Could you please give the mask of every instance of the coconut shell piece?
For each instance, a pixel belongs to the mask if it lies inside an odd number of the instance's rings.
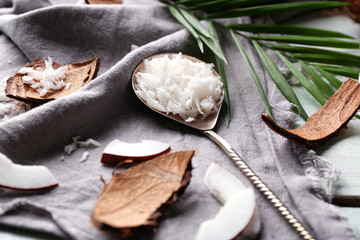
[[[345,0],[344,2],[350,3],[350,5],[341,7],[335,8],[328,10],[324,10],[324,12],[330,15],[338,15],[340,14],[352,18],[355,22],[360,23],[360,0]]]
[[[289,139],[314,147],[327,142],[330,138],[338,133],[351,119],[356,113],[360,107],[360,85],[358,81],[349,78],[347,81],[343,83],[330,99],[317,112],[310,116],[304,125],[297,129],[286,129],[276,124],[270,116],[266,114],[262,114],[262,120],[273,130],[279,134]]]
[[[92,216],[92,222],[95,226],[108,231],[122,237],[130,236],[141,230],[155,230],[158,219],[169,205],[175,202],[179,195],[183,193],[190,180],[191,174],[191,159],[194,153],[192,150],[164,154],[151,160],[145,162],[118,173],[114,173],[109,184],[105,184],[103,192],[94,208]]]
[[[86,0],[86,3],[89,4],[108,4],[106,5],[115,4],[121,4],[124,2],[121,0]]]
[[[34,89],[23,83],[22,77],[24,74],[17,73],[12,77],[7,80],[5,91],[6,96],[12,98],[22,101],[29,102],[39,102],[37,103],[45,102],[59,98],[67,95],[79,89],[85,85],[91,80],[96,77],[100,64],[100,58],[94,58],[87,61],[79,63],[75,63],[68,65],[68,69],[65,73],[66,78],[64,80],[65,83],[70,83],[70,89],[63,88],[57,91],[47,93],[46,95],[41,97],[39,93]],[[35,69],[39,67],[45,70],[45,64],[44,60],[36,60],[31,63],[26,65],[26,67],[32,67]],[[63,66],[53,61],[53,68],[56,69]]]

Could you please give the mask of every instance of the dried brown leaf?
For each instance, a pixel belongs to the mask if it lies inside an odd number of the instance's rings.
[[[121,0],[86,0],[86,3],[89,4],[121,4],[124,2]]]
[[[297,129],[286,129],[276,124],[272,118],[266,114],[261,115],[263,120],[272,130],[289,139],[311,146],[317,146],[327,142],[330,138],[338,133],[351,119],[356,113],[360,107],[360,85],[358,81],[349,78],[346,82],[344,82],[331,98],[315,113],[309,118],[303,126]]]
[[[166,207],[176,201],[178,197],[184,190],[190,180],[191,174],[191,161],[194,151],[191,150],[165,154],[145,162],[118,173],[115,173],[110,181],[106,186],[100,198],[94,208],[92,216],[92,221],[94,225],[104,230],[108,230],[122,237],[125,237],[134,234],[137,230],[142,229],[153,228],[157,225],[157,221]]]
[[[100,64],[100,58],[94,58],[87,61],[80,63],[76,63],[68,65],[68,69],[65,73],[66,77],[64,81],[66,83],[71,83],[70,88],[67,90],[64,88],[58,91],[52,92],[54,93],[49,93],[42,97],[40,95],[36,90],[23,83],[22,78],[23,74],[18,73],[11,77],[7,80],[7,84],[5,90],[6,96],[22,101],[29,102],[44,102],[62,97],[67,95],[79,89],[85,85],[91,80],[96,77]],[[26,65],[26,67],[32,67],[35,69],[39,67],[45,70],[45,62],[42,60],[35,60],[34,62]],[[56,69],[63,66],[53,61],[53,68]]]

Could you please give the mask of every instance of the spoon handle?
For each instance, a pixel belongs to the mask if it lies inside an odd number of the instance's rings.
[[[212,140],[219,146],[223,149],[232,160],[240,169],[250,181],[262,194],[278,211],[284,218],[303,239],[308,240],[315,240],[315,239],[296,218],[290,211],[272,191],[268,187],[250,168],[242,159],[232,148],[230,144],[219,135],[211,130],[206,130],[201,132],[205,135]]]

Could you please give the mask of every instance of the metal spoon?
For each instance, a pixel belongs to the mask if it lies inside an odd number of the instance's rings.
[[[214,113],[208,116],[204,119],[199,118],[195,121],[191,122],[186,122],[179,116],[171,113],[167,114],[157,110],[148,105],[148,103],[137,94],[137,83],[136,74],[140,71],[144,70],[145,66],[143,60],[135,69],[132,76],[132,86],[135,93],[142,102],[151,109],[165,116],[178,122],[199,130],[206,136],[216,143],[219,147],[223,149],[230,158],[240,169],[249,180],[278,211],[302,238],[308,240],[316,240],[296,218],[290,211],[272,191],[268,187],[250,168],[234,150],[228,142],[212,130],[215,126],[220,112],[220,108]],[[171,53],[165,53],[161,54],[158,54],[147,58],[149,61],[154,58],[160,58],[166,55],[170,56],[174,54]],[[184,54],[181,56],[195,62],[202,62],[198,59]],[[215,70],[213,70],[214,74],[218,75]]]

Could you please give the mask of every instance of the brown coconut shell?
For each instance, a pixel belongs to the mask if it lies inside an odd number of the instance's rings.
[[[135,234],[140,231],[149,230],[155,231],[159,219],[167,208],[177,200],[179,196],[183,193],[191,178],[191,159],[194,153],[192,150],[183,151],[165,154],[145,162],[139,164],[121,172],[113,174],[109,184],[106,184],[100,197],[94,208],[92,216],[92,222],[96,227],[121,237],[127,237]]]
[[[57,91],[47,93],[45,96],[41,96],[36,90],[23,83],[22,78],[23,74],[17,73],[12,77],[7,80],[7,84],[5,90],[6,96],[15,99],[26,102],[35,102],[40,103],[45,102],[59,98],[67,95],[79,89],[85,85],[91,80],[96,77],[100,66],[100,58],[94,58],[87,61],[79,63],[75,63],[68,65],[68,69],[65,73],[66,78],[64,80],[65,83],[71,83],[70,88],[66,90],[65,88],[61,89]],[[26,67],[32,67],[35,69],[39,67],[45,69],[45,61],[40,59],[26,65]],[[56,69],[63,66],[53,61],[53,68]]]
[[[318,146],[329,141],[330,138],[338,133],[341,129],[347,125],[347,124],[357,112],[360,107],[360,85],[358,81],[351,79],[346,80],[334,94],[317,112],[310,116],[304,125],[297,129],[286,129],[276,124],[276,123],[269,115],[265,114],[262,115],[262,119],[266,124],[268,126],[277,133],[291,140],[305,144],[309,146]]]
[[[114,4],[123,4],[123,1],[121,0],[86,0],[86,3],[89,4],[107,4],[105,5]]]
[[[360,23],[360,0],[344,0],[344,2],[350,3],[350,5],[341,7],[334,8],[329,10],[324,10],[325,13],[329,15],[337,15],[341,14],[342,15],[347,16],[354,20],[355,22]]]

